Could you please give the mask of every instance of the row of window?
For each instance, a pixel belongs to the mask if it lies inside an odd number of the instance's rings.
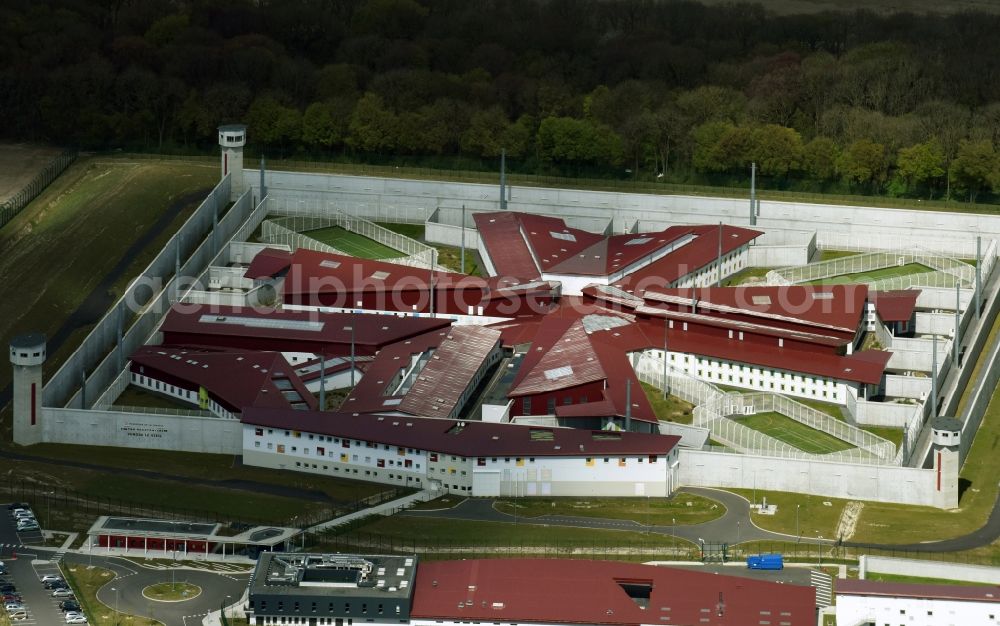
[[[350,614],[352,610],[352,602],[346,602],[342,603],[329,601],[326,605],[326,613],[333,613],[338,610],[343,614]],[[305,610],[306,602],[294,601],[288,601],[291,611],[297,613]],[[385,608],[383,603],[379,603],[373,606],[373,613],[379,615],[385,615]],[[320,608],[321,602],[317,601],[309,602],[309,612],[316,613]],[[360,602],[360,615],[369,615],[369,604],[365,602]],[[277,612],[284,612],[286,603],[283,599],[275,602]],[[268,600],[260,600],[258,610],[265,613],[268,609]],[[401,614],[401,605],[395,604],[395,615]],[[250,609],[255,610],[255,600],[250,600]]]

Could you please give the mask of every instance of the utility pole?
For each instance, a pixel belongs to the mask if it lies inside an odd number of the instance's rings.
[[[750,206],[750,219],[749,223],[751,226],[756,225],[756,187],[755,183],[756,173],[756,163],[752,161],[751,172]]]
[[[464,274],[466,273],[465,266],[466,268],[465,257],[465,237],[466,215],[466,208],[463,203],[461,214],[461,226],[460,230],[461,244],[461,250],[460,273]]]
[[[434,307],[435,303],[435,287],[434,283],[435,275],[435,269],[437,258],[437,252],[436,248],[432,248],[432,261],[430,269],[429,300],[430,317],[435,317]]]
[[[356,315],[352,313],[351,336],[351,386],[355,387],[356,363],[356,344],[355,337]]]
[[[663,383],[662,387],[663,395],[663,399],[666,400],[668,393],[668,377],[667,352],[668,338],[667,334],[668,328],[668,320],[665,316],[664,323],[664,334],[663,357]]]
[[[981,316],[982,306],[981,297],[982,299],[982,282],[981,267],[982,263],[981,244],[981,236],[977,236],[976,241],[976,274],[975,297],[977,319]]]
[[[955,322],[955,327],[953,343],[953,364],[955,368],[959,368],[959,356],[961,340],[960,335],[960,283],[956,280],[956,297]]]
[[[501,153],[500,188],[500,210],[503,211],[507,210],[506,185],[505,160],[505,149],[502,149]]]
[[[320,380],[319,411],[325,411],[326,406],[325,397],[325,354],[321,353],[320,356]]]
[[[930,417],[933,418],[937,416],[937,335],[934,335],[932,341],[932,369],[931,373],[932,383],[932,404]]]
[[[719,224],[718,235],[717,264],[717,279],[716,286],[721,288],[722,274],[722,258],[723,236],[723,224],[720,220]]]

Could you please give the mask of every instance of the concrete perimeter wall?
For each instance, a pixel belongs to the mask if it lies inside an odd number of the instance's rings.
[[[677,485],[690,486],[757,489],[803,493],[840,498],[948,508],[956,508],[957,502],[941,502],[935,494],[935,471],[895,466],[872,465],[778,458],[680,449]]]
[[[863,400],[856,400],[854,415],[857,424],[864,426],[879,426],[901,428],[908,426],[915,419],[920,419],[921,406],[914,404],[902,404],[887,402],[871,402]]]
[[[240,454],[242,450],[242,433],[240,421],[214,418],[56,408],[45,407],[43,411],[43,441],[51,443],[121,447],[221,454]]]
[[[940,561],[934,561],[867,555],[861,555],[859,559],[859,578],[865,579],[868,573],[876,573],[973,582],[995,585],[1000,585],[1000,568],[976,565],[969,565]]]
[[[770,201],[763,200],[757,225],[761,230],[780,229],[818,232],[817,246],[834,249],[850,244],[879,249],[897,249],[901,246],[918,245],[930,250],[940,250],[958,258],[975,258],[975,235],[990,239],[1000,238],[1000,216],[948,212]],[[334,198],[341,210],[380,221],[424,222],[437,207],[444,207],[459,210],[464,203],[468,211],[499,211],[499,191],[497,185],[454,183],[326,174],[315,174],[269,171],[266,176],[269,194],[288,202],[322,205]],[[720,221],[737,225],[747,225],[749,221],[749,200],[739,199],[572,190],[516,186],[511,189],[510,209],[534,213],[615,220],[614,231],[621,233],[636,222],[693,223],[716,223]],[[259,173],[247,169],[244,173],[247,185],[256,187],[259,183]]]
[[[205,236],[211,232],[218,214],[228,204],[230,193],[230,177],[226,176],[212,191],[148,266],[140,277],[147,280],[132,282],[121,298],[98,323],[81,344],[44,386],[43,406],[64,406],[81,384],[81,371],[91,374],[117,342],[119,329],[126,332],[135,306],[149,305],[158,295],[149,285],[156,282],[163,286],[175,272],[175,266],[178,255],[182,264],[182,274],[193,258],[205,264],[197,269],[198,274],[215,253],[202,248],[218,245],[218,241],[213,242]],[[94,382],[99,386],[107,386],[118,373],[111,368],[101,373],[102,379]],[[135,349],[145,341],[144,337],[137,343],[131,339],[127,348]]]

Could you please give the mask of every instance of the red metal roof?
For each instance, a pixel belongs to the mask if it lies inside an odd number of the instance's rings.
[[[320,252],[299,248],[293,255],[291,267],[283,285],[283,294],[313,296],[320,293],[356,293],[376,289],[388,293],[395,289],[428,289],[431,277],[430,269],[343,255]],[[443,271],[434,271],[434,282],[439,288],[459,286],[487,291],[488,282],[479,277]]]
[[[562,218],[517,212],[496,212],[474,214],[477,228],[493,262],[497,274],[533,278],[542,274],[596,276],[609,276],[658,253],[669,246],[678,246],[656,262],[656,269],[639,269],[643,276],[668,277],[666,284],[682,275],[711,263],[718,257],[720,227],[709,225],[673,226],[663,231],[609,236],[567,226]],[[722,253],[727,254],[763,234],[759,231],[725,225],[721,232]]]
[[[520,224],[514,212],[497,212],[495,213],[477,213],[473,215],[479,235],[487,249],[497,275],[502,276],[512,276],[527,279],[539,278],[541,273],[532,256],[531,251],[520,232]]]
[[[631,432],[614,432],[564,428],[542,428],[522,425],[436,419],[431,418],[380,416],[376,415],[249,408],[242,413],[241,421],[245,424],[313,433],[470,457],[477,456],[547,456],[666,455],[679,443],[679,437]],[[539,438],[531,433],[541,430],[551,433],[551,437]]]
[[[298,405],[302,408],[315,409],[317,405],[315,398],[304,386],[295,371],[280,353],[234,350],[215,351],[198,348],[175,348],[160,346],[143,346],[129,357],[132,362],[131,371],[162,380],[153,370],[167,375],[169,384],[189,383],[192,390],[203,387],[221,404],[234,411],[240,411],[250,406],[287,409]]]
[[[813,587],[792,585],[683,569],[617,562],[561,559],[472,559],[459,561],[422,561],[417,569],[410,616],[421,619],[471,622],[601,624],[620,626],[655,624],[738,626],[765,623],[793,626],[814,626],[816,622],[815,591]],[[624,585],[631,585],[630,590],[649,593],[644,609],[628,594]]]
[[[490,354],[499,348],[501,334],[498,330],[476,326],[453,326],[421,371],[398,407],[400,411],[424,417],[451,417],[461,397]]]
[[[697,238],[664,257],[629,274],[613,284],[618,287],[629,291],[647,289],[655,286],[668,287],[675,281],[692,272],[710,265],[717,260],[719,243],[719,225],[700,225],[690,227],[691,231]],[[759,231],[728,225],[722,225],[722,255],[727,254],[752,241],[763,233]]]
[[[868,293],[867,284],[817,286],[800,285],[782,286],[743,286],[716,288],[676,289],[652,288],[638,294],[650,303],[668,303],[681,310],[690,311],[694,301],[700,314],[747,320],[762,324],[770,324],[780,328],[795,328],[810,332],[831,334],[848,340],[853,338],[861,322]]]
[[[894,290],[892,291],[874,291],[870,293],[869,298],[872,302],[880,319],[884,322],[898,322],[909,321],[912,317],[921,290]]]
[[[441,328],[434,331],[393,343],[382,348],[367,368],[364,375],[341,405],[342,411],[363,413],[386,412],[396,410],[402,401],[403,395],[394,395],[389,387],[413,364],[412,359],[419,355],[439,346],[446,340],[451,328]]]
[[[969,601],[992,603],[1000,602],[1000,586],[978,586],[923,584],[893,583],[851,579],[837,579],[836,584],[836,593],[847,595],[938,600]]]
[[[229,345],[232,339],[238,339],[244,349],[261,348],[264,341],[280,343],[281,351],[317,351],[327,345],[350,345],[353,326],[355,345],[376,348],[437,329],[448,327],[452,323],[450,319],[369,314],[331,313],[207,305],[175,304],[167,314],[161,327],[167,342],[172,335],[185,337],[183,343],[205,345]],[[265,349],[276,349],[268,345]]]
[[[244,275],[245,278],[255,279],[259,279],[277,276],[291,265],[292,259],[292,254],[288,251],[270,248],[265,248],[258,253],[253,259]]]
[[[510,397],[526,396],[574,387],[591,382],[605,380],[608,376],[596,355],[581,321],[576,321],[554,318],[544,321],[532,344],[509,394]],[[538,354],[541,358],[531,358]]]

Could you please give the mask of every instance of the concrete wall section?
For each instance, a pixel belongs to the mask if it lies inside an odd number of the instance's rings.
[[[223,454],[239,454],[241,450],[240,423],[234,420],[112,411],[89,411],[74,409],[44,408],[43,412],[44,420],[44,441],[51,443],[121,447]]]
[[[913,419],[917,418],[920,411],[920,406],[915,404],[908,404],[885,402],[871,402],[858,399],[854,405],[854,417],[859,425],[868,426],[879,426],[901,428],[908,425]]]
[[[749,267],[781,267],[808,264],[810,257],[810,250],[803,246],[766,246],[756,245],[749,248],[747,263]]]
[[[954,288],[922,287],[916,301],[917,308],[931,310],[935,309],[948,310],[954,310],[956,300]],[[959,300],[962,312],[968,308],[970,303],[974,298],[974,289],[961,289],[959,292]]]
[[[660,421],[658,433],[665,435],[672,435],[682,437],[678,445],[686,448],[701,449],[707,442],[710,436],[711,432],[708,428],[664,421]]]
[[[928,377],[905,376],[899,375],[885,375],[885,394],[890,397],[908,398],[921,399],[929,396],[932,389],[932,380]]]
[[[896,249],[901,245],[919,245],[932,250],[943,248],[959,258],[974,258],[976,234],[991,238],[1000,238],[1000,216],[992,215],[772,201],[761,201],[758,225],[763,231],[773,228],[821,232],[816,244],[830,249],[852,249],[859,244],[877,249]],[[308,192],[336,192],[343,210],[390,222],[393,215],[407,214],[401,221],[424,221],[436,207],[460,207],[464,203],[469,210],[499,210],[498,188],[490,185],[335,175],[268,172],[267,181],[270,192],[276,196],[294,195],[303,202]],[[614,219],[617,233],[637,220],[654,221],[748,224],[746,199],[656,195],[515,186],[511,188],[510,209],[538,213]],[[258,173],[246,172],[247,184],[258,185]]]
[[[867,555],[862,555],[859,559],[859,578],[866,579],[868,573],[876,573],[973,582],[994,585],[1000,585],[1000,568],[984,566],[962,564],[943,561],[934,561]]]
[[[915,329],[917,334],[931,334],[952,336],[954,332],[955,320],[953,313],[930,313],[917,311],[915,314]],[[941,341],[937,348],[942,349]]]
[[[936,475],[934,471],[904,467],[834,463],[822,461],[784,459],[681,449],[679,471],[677,478],[677,486],[693,486],[756,489],[804,493],[841,498],[951,508],[958,504],[942,503],[934,490]]]

